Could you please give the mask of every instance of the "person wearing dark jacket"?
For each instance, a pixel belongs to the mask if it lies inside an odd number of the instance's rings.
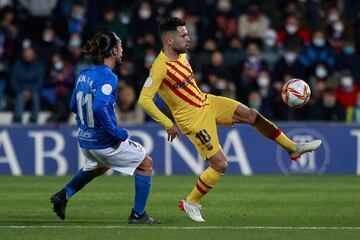
[[[25,46],[29,44],[23,44],[24,48],[22,54],[22,58],[16,61],[12,73],[11,80],[11,84],[16,96],[16,100],[14,110],[14,122],[22,123],[22,115],[24,111],[25,106],[25,102],[31,99],[32,107],[30,122],[35,123],[37,122],[38,116],[40,109],[40,91],[42,84],[44,76],[45,70],[43,64],[37,59],[35,51],[31,46]]]

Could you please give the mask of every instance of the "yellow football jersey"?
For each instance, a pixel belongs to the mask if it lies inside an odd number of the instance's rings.
[[[203,108],[209,104],[208,96],[199,89],[195,81],[195,78],[191,67],[186,58],[186,54],[180,54],[178,59],[176,61],[172,61],[161,51],[152,65],[149,76],[145,82],[139,98],[139,103],[148,114],[155,120],[167,128],[171,128],[173,124],[170,119],[163,114],[156,106],[152,100],[156,93],[158,92],[162,98],[169,107],[177,123],[182,126],[194,124],[196,120],[196,116],[201,114]]]

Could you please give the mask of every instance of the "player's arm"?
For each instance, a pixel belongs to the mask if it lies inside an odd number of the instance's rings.
[[[167,129],[173,128],[173,122],[162,112],[158,108],[154,103],[153,99],[159,88],[165,76],[166,67],[162,66],[158,63],[158,64],[154,63],[150,70],[150,74],[145,82],[139,97],[138,103],[144,110],[148,114],[157,122],[162,125]]]
[[[75,90],[74,88],[70,102],[70,109],[73,113],[77,114],[77,100],[75,94],[76,91]]]
[[[107,107],[110,101],[112,91],[117,91],[116,83],[117,85],[117,79],[112,77],[109,78],[102,84],[97,88],[93,102],[93,111],[95,116],[98,120],[103,128],[106,130],[109,135],[117,137],[121,141],[125,141],[128,137],[128,132],[126,129],[116,126],[111,120],[110,114]]]
[[[150,75],[146,81],[140,94],[139,98],[138,103],[144,110],[148,114],[157,122],[165,127],[167,131],[168,135],[168,141],[172,141],[177,137],[181,139],[179,130],[176,126],[165,114],[161,112],[155,104],[153,99],[159,88],[165,76],[166,67],[162,66],[159,64],[154,63],[150,71]]]

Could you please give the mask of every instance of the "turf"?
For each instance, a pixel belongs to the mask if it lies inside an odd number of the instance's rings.
[[[192,188],[196,180],[196,176],[155,176],[148,207],[148,213],[160,219],[163,224],[155,226],[128,226],[127,219],[132,205],[133,193],[133,181],[132,177],[115,176],[98,178],[86,187],[68,203],[66,221],[61,221],[52,213],[49,197],[68,181],[70,177],[20,177],[0,176],[0,239],[163,239],[218,239],[360,239],[360,178],[355,176],[255,176],[251,177],[233,176],[225,176],[204,200],[202,213],[207,222],[203,224],[192,222],[177,208],[177,201],[186,195]]]

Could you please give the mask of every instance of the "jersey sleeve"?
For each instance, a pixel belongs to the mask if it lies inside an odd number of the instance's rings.
[[[162,125],[167,129],[171,128],[173,125],[172,121],[163,113],[158,109],[153,100],[154,97],[161,85],[166,73],[166,67],[165,63],[155,61],[150,70],[150,75],[146,80],[144,84],[139,98],[138,103],[144,110],[146,112],[157,122]]]

